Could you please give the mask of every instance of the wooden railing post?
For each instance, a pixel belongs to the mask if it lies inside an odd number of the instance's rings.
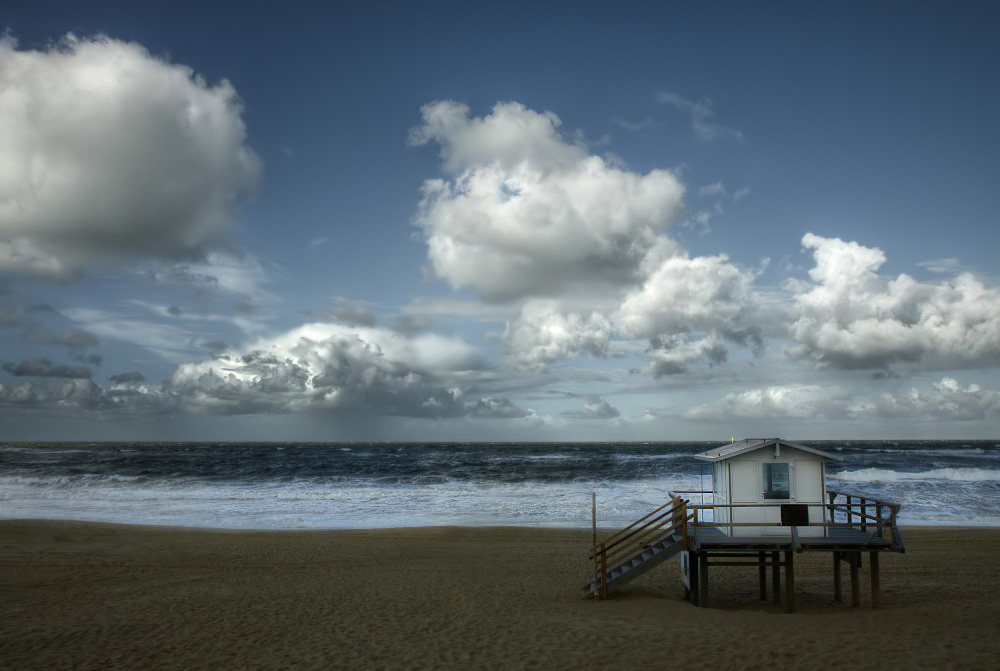
[[[607,598],[607,583],[608,579],[607,574],[607,554],[605,550],[605,545],[603,542],[601,545],[601,598],[602,600]]]
[[[594,559],[593,586],[592,594],[595,601],[598,597],[598,573],[597,550],[597,538],[596,515],[596,492],[592,492],[592,555]]]
[[[836,523],[835,516],[835,508],[834,508],[836,496],[836,492],[827,492],[829,501],[829,522],[832,524]]]
[[[867,499],[863,498],[860,498],[860,513],[861,531],[864,532],[867,530]]]

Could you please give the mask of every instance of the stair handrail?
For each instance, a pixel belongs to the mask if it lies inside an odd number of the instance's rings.
[[[604,542],[607,543],[644,521],[653,515],[661,511],[668,506],[675,505],[677,500],[681,497],[673,497],[665,504],[655,509],[646,515],[640,518],[607,538]]]
[[[668,516],[676,517],[675,513],[680,509],[684,507],[687,502],[682,500],[668,510],[662,513],[642,526],[634,529],[625,535],[609,543],[613,539],[632,528],[639,522],[645,520],[655,513],[662,510],[667,506],[662,506],[651,513],[638,520],[619,532],[617,532],[599,544],[603,551],[608,551],[638,534],[649,529],[652,525]]]
[[[687,509],[688,501],[675,495],[671,500],[601,542],[590,558],[594,561],[595,582],[600,575],[600,590],[598,598],[603,599],[607,597],[607,590],[609,563],[614,569],[614,564],[608,560],[619,558],[629,550],[644,549],[649,546],[653,537],[671,535],[681,532],[681,542],[686,544],[688,540],[688,523],[691,519]]]
[[[648,546],[652,536],[657,535],[666,535],[674,532],[674,529],[680,527],[671,517],[671,520],[664,520],[656,524],[642,529],[640,534],[634,537],[633,541],[627,544],[620,545],[614,550],[607,549],[603,554],[613,565],[617,559],[623,555],[628,555],[637,550]]]

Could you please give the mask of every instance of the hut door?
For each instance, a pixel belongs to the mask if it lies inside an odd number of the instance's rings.
[[[731,500],[733,504],[762,504],[762,498],[758,462],[733,460],[729,463]],[[762,522],[762,507],[748,507],[746,508],[733,508],[732,522]],[[758,528],[750,527],[733,527],[730,535],[756,535]]]
[[[794,465],[794,494],[796,502],[818,504],[809,506],[809,523],[822,523],[824,519],[823,463],[817,460],[795,460]],[[825,535],[825,529],[821,527],[812,527],[805,529],[799,529],[800,535],[819,536]]]

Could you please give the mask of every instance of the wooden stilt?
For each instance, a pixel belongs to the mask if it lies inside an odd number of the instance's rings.
[[[699,598],[700,588],[699,562],[696,553],[688,552],[688,561],[690,584],[690,599],[693,605],[700,606],[700,602]]]
[[[878,608],[880,604],[880,587],[879,564],[879,551],[872,551],[870,554],[870,576],[871,590],[872,608]]]
[[[851,583],[852,607],[860,607],[859,564],[860,566],[860,552],[851,552],[849,555],[850,575]]]
[[[759,589],[760,593],[759,597],[761,601],[766,601],[767,597],[767,589],[766,584],[767,580],[766,569],[766,554],[762,551],[758,553],[758,571]]]
[[[708,607],[709,603],[709,572],[708,553],[703,551],[699,553],[699,605],[702,607]]]
[[[794,592],[795,588],[794,577],[794,552],[790,551],[785,551],[785,574],[786,612],[792,613],[795,612],[795,605]]]
[[[599,566],[597,554],[597,538],[596,515],[596,492],[592,492],[592,555],[594,558],[594,563],[593,582],[592,597],[595,601],[598,600],[598,588]]]
[[[834,591],[834,602],[842,602],[842,590],[841,567],[841,552],[836,551],[832,553],[833,555],[833,569]]]
[[[781,582],[780,573],[780,569],[779,552],[771,552],[772,570],[772,589],[773,601],[776,605],[781,602],[780,591]]]

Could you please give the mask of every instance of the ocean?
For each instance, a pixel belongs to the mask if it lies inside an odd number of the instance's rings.
[[[357,443],[345,444],[261,443],[242,444],[144,443],[0,444],[0,517],[60,519],[241,529],[322,529],[446,525],[491,525],[590,527],[591,493],[597,493],[599,525],[619,528],[663,503],[671,490],[710,489],[710,467],[691,456],[719,443],[668,442],[664,443],[476,443],[442,444]],[[828,465],[828,487],[901,504],[900,524],[1000,526],[1000,442],[990,441],[899,441],[800,441],[844,458]]]

